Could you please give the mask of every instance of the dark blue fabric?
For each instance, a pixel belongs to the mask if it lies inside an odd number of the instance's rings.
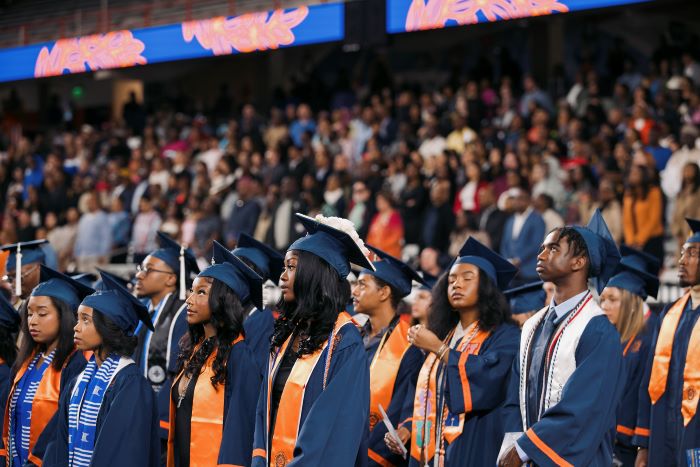
[[[262,310],[257,310],[249,317],[244,322],[245,338],[248,346],[253,353],[261,375],[264,375],[267,369],[270,353],[271,336],[273,335],[275,319],[272,310],[267,307]]]
[[[97,419],[97,440],[94,448],[91,466],[133,466],[158,467],[160,462],[160,441],[158,435],[158,417],[154,394],[149,383],[140,375],[137,366],[132,364],[121,370],[114,378],[106,392]],[[66,392],[62,394],[57,415],[56,437],[46,450],[43,467],[64,467],[68,465],[68,408],[71,391],[75,384],[75,378]]]

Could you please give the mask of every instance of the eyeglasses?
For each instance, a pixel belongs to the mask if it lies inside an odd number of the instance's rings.
[[[692,258],[696,258],[700,257],[700,249],[694,248],[683,248],[681,251],[681,257],[687,256],[688,257]]]
[[[24,279],[36,271],[39,266],[37,265],[36,265],[19,274],[21,278]],[[2,277],[2,280],[10,282],[14,282],[16,279],[16,274],[12,273],[14,274],[9,274]]]
[[[144,267],[141,265],[137,265],[136,268],[136,274],[144,273],[142,275],[146,276],[153,272],[168,274],[175,274],[174,272],[161,270],[149,267]]]

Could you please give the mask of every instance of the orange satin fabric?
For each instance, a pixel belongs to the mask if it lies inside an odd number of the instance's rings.
[[[305,355],[297,359],[287,380],[280,399],[274,429],[274,434],[271,445],[271,450],[268,460],[270,467],[282,467],[292,460],[298,434],[305,389],[307,383],[323,351],[328,345],[328,340],[320,349],[311,354]],[[272,362],[270,375],[268,379],[267,396],[267,426],[270,426],[270,396],[274,377],[285,352],[290,344],[293,336],[290,336],[280,349],[276,359]],[[334,337],[343,325],[353,322],[347,312],[340,312],[334,328],[333,335]]]
[[[46,426],[57,410],[60,396],[60,390],[61,370],[56,370],[51,363],[46,370],[37,389],[33,402],[30,429],[29,460],[37,465],[41,465],[41,460],[31,454],[36,442]],[[14,378],[9,394],[5,410],[3,423],[2,436],[4,446],[9,446],[9,435],[10,406],[9,402],[19,382],[36,354],[34,352],[23,364]],[[72,354],[67,358],[63,368],[70,360]],[[8,467],[11,459],[6,458]]]
[[[648,390],[652,404],[656,403],[664,393],[666,388],[670,362],[676,330],[680,319],[690,297],[689,292],[671,306],[664,319],[660,328],[654,355]],[[700,323],[696,323],[691,333],[684,369],[683,382],[683,397],[681,408],[685,427],[695,415],[700,394],[700,356],[697,351],[700,346]]]
[[[420,371],[416,387],[411,438],[411,446],[410,453],[413,458],[420,461],[428,461],[436,455],[436,426],[437,374],[439,365],[435,354],[431,353],[426,359]],[[459,368],[465,407],[468,413],[472,407],[468,376],[466,372],[466,361],[469,355],[478,355],[482,344],[491,333],[479,329],[471,340],[466,339],[473,332],[478,323],[477,321],[465,331],[465,335],[455,350],[461,352]],[[461,435],[463,429],[465,414],[459,414],[459,425],[455,427],[443,426],[449,414],[445,405],[442,415],[443,431],[442,436],[449,444]],[[445,340],[449,342],[453,332]],[[416,440],[423,440],[420,446]],[[422,427],[428,425],[427,430]]]
[[[390,404],[396,379],[403,356],[410,346],[407,335],[411,324],[400,319],[386,340],[377,350],[370,367],[370,431],[382,418],[378,408],[380,404],[386,410]]]
[[[194,389],[190,436],[190,466],[195,467],[213,466],[217,464],[223,432],[224,410],[224,387],[220,384],[215,388],[211,382],[214,372],[212,366],[217,353],[216,348],[207,359],[197,379]],[[171,398],[170,407],[167,466],[174,467],[174,443],[175,405]],[[234,341],[233,346],[243,340],[243,336],[239,335]],[[174,380],[173,385],[178,384],[184,370]],[[197,346],[193,352],[193,356],[199,347]]]

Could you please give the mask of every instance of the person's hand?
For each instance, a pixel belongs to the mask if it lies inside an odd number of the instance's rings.
[[[437,353],[442,345],[442,341],[431,331],[422,325],[421,324],[410,327],[408,333],[408,338],[409,342],[418,348],[424,350]]]
[[[646,448],[640,448],[637,455],[635,462],[635,467],[647,467],[648,465],[648,449]]]
[[[498,463],[498,467],[518,467],[523,464],[518,454],[516,447],[512,446],[508,452],[502,456]]]
[[[400,446],[392,436],[387,432],[384,437],[385,444],[392,453],[401,455],[403,454]],[[398,427],[397,433],[401,441],[401,445],[406,445],[410,438],[411,434],[406,427]]]

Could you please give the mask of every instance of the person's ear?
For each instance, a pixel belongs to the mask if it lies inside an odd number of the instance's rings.
[[[588,260],[585,256],[581,255],[582,256],[577,256],[571,259],[570,264],[573,272],[577,272],[585,268],[588,264]]]
[[[384,302],[391,299],[391,288],[387,285],[385,285],[378,289],[379,294],[379,298],[381,302]]]

